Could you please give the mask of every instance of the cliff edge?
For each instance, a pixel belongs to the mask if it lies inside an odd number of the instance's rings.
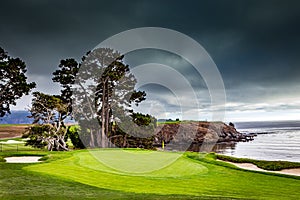
[[[222,122],[196,122],[184,122],[170,123],[162,124],[158,125],[155,137],[155,141],[154,146],[160,146],[163,142],[167,147],[169,143],[169,146],[176,146],[186,144],[196,144],[211,143],[232,142],[247,141],[252,139],[252,136],[251,136],[238,132],[232,123],[228,125]]]

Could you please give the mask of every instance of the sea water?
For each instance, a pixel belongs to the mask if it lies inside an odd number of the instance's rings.
[[[242,142],[227,144],[219,144],[215,147],[215,151],[218,153],[236,157],[256,159],[265,160],[280,160],[289,161],[300,162],[300,121],[279,121],[275,122],[244,122],[236,123],[236,128],[239,132],[246,133],[256,133],[258,137],[254,137],[253,141],[246,142]]]

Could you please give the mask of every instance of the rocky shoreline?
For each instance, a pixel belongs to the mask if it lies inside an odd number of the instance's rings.
[[[232,123],[228,125],[222,122],[177,122],[179,123],[162,124],[158,125],[157,129],[157,134],[155,135],[154,146],[160,147],[163,142],[166,147],[185,146],[192,146],[212,143],[212,144],[228,142],[244,142],[252,140],[257,135],[253,134],[246,134],[238,132]]]

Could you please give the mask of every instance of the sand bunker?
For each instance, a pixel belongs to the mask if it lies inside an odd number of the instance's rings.
[[[274,173],[285,174],[289,175],[300,176],[300,168],[289,169],[285,169],[280,171],[274,171],[266,170],[259,168],[255,165],[251,163],[236,163],[224,161],[222,162],[226,162],[234,165],[240,168],[249,170],[258,171],[269,172]]]
[[[5,159],[7,163],[33,163],[42,162],[38,160],[43,157],[37,156],[22,156],[20,157],[7,157],[3,159]]]
[[[26,143],[24,141],[10,140],[6,140],[8,141],[4,141],[0,142],[2,144],[21,144]]]

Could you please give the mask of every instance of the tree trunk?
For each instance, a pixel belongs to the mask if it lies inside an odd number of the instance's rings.
[[[52,151],[53,150],[53,146],[52,141],[48,141],[48,143],[47,147],[48,151]]]
[[[105,119],[105,135],[107,139],[105,141],[106,144],[104,145],[107,147],[109,142],[108,140],[109,136],[109,132],[110,116],[110,112],[108,100],[109,96],[108,98],[108,93],[107,91],[106,104],[106,109],[105,116],[106,114]]]
[[[68,150],[67,145],[65,141],[64,140],[64,136],[62,135],[63,136],[59,136],[57,141],[58,145],[59,149],[58,147],[59,151],[61,150],[68,151],[69,149]]]
[[[102,138],[103,140],[102,135],[100,130],[95,130],[96,134],[96,137],[97,147],[102,147]]]
[[[126,147],[127,143],[127,135],[125,134],[124,136],[123,145],[122,145],[124,149]]]
[[[95,146],[94,137],[92,128],[90,131],[90,139],[89,146],[92,148],[96,147]]]
[[[105,136],[106,138],[105,133],[105,115],[103,110],[102,113],[102,115],[101,119],[102,117],[101,132],[101,147],[104,148],[105,148]]]
[[[105,136],[106,119],[106,103],[107,105],[106,98],[106,81],[104,81],[102,90],[103,88],[102,99],[101,116],[101,135],[102,139],[101,146],[103,148],[105,148],[105,138],[106,134]]]

